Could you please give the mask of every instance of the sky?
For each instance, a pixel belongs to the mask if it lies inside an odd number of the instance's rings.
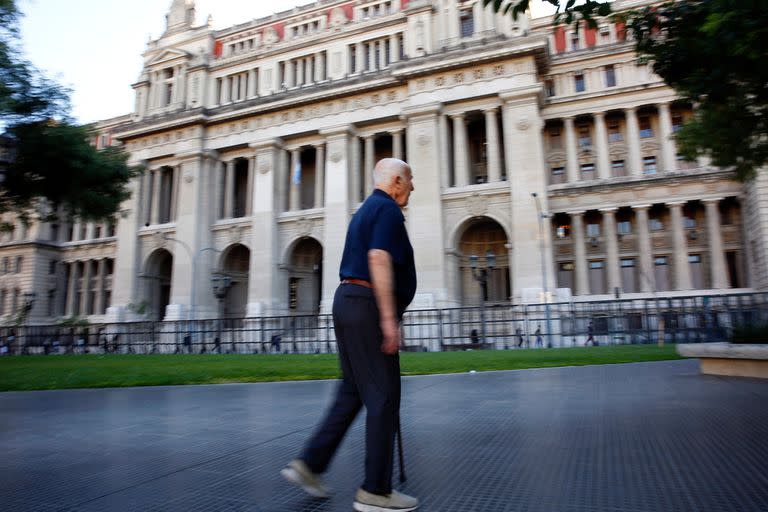
[[[22,19],[22,45],[26,58],[49,77],[70,88],[74,118],[80,122],[86,123],[130,113],[133,109],[134,99],[131,84],[137,80],[142,68],[142,54],[149,38],[159,38],[165,27],[165,17],[173,0],[17,0],[17,4],[24,15]],[[220,29],[311,2],[302,0],[196,0],[197,24],[203,24],[210,13],[213,17],[214,28]]]

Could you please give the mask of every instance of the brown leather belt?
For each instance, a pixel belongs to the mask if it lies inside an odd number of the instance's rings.
[[[351,284],[363,286],[367,288],[373,289],[373,284],[366,280],[352,278],[342,279],[341,284]]]

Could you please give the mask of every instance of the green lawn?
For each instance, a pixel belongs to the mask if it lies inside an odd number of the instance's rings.
[[[196,384],[324,379],[336,378],[338,374],[337,357],[333,354],[315,355],[82,355],[10,357],[0,358],[0,391]],[[673,346],[640,345],[536,350],[478,351],[434,353],[402,353],[401,366],[404,375],[432,374],[564,366],[621,363],[678,359]]]

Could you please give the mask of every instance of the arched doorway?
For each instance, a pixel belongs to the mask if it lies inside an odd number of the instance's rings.
[[[248,287],[250,256],[250,250],[242,244],[235,244],[227,249],[222,256],[221,263],[221,269],[223,273],[231,279],[231,285],[224,300],[223,307],[222,316],[230,318],[244,318],[246,313],[246,309],[248,294]]]
[[[145,292],[144,296],[147,304],[147,312],[152,320],[162,321],[165,316],[166,308],[170,302],[172,273],[173,271],[173,256],[167,249],[158,249],[151,254],[146,263],[143,277],[145,278]]]
[[[305,237],[298,241],[292,251],[290,258],[288,288],[288,306],[290,311],[299,314],[315,314],[319,313],[322,288],[322,272],[323,250],[321,244],[313,238]]]
[[[486,302],[501,302],[508,301],[511,295],[508,249],[507,250],[508,239],[502,226],[492,219],[485,217],[480,217],[468,221],[458,243],[459,253],[459,270],[462,302],[464,305],[479,304],[484,298]],[[495,258],[494,268],[488,272],[486,296],[483,298],[483,290],[480,282],[474,278],[470,259],[473,255],[478,257],[478,269],[487,269],[489,251]]]

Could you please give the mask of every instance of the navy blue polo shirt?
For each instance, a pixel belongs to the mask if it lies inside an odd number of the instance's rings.
[[[398,315],[402,314],[411,302],[415,294],[417,283],[413,250],[406,230],[405,219],[398,204],[384,191],[375,189],[355,213],[348,228],[340,269],[340,279],[354,278],[371,282],[368,261],[368,251],[372,249],[381,249],[391,254],[394,270],[394,291],[397,301]]]

